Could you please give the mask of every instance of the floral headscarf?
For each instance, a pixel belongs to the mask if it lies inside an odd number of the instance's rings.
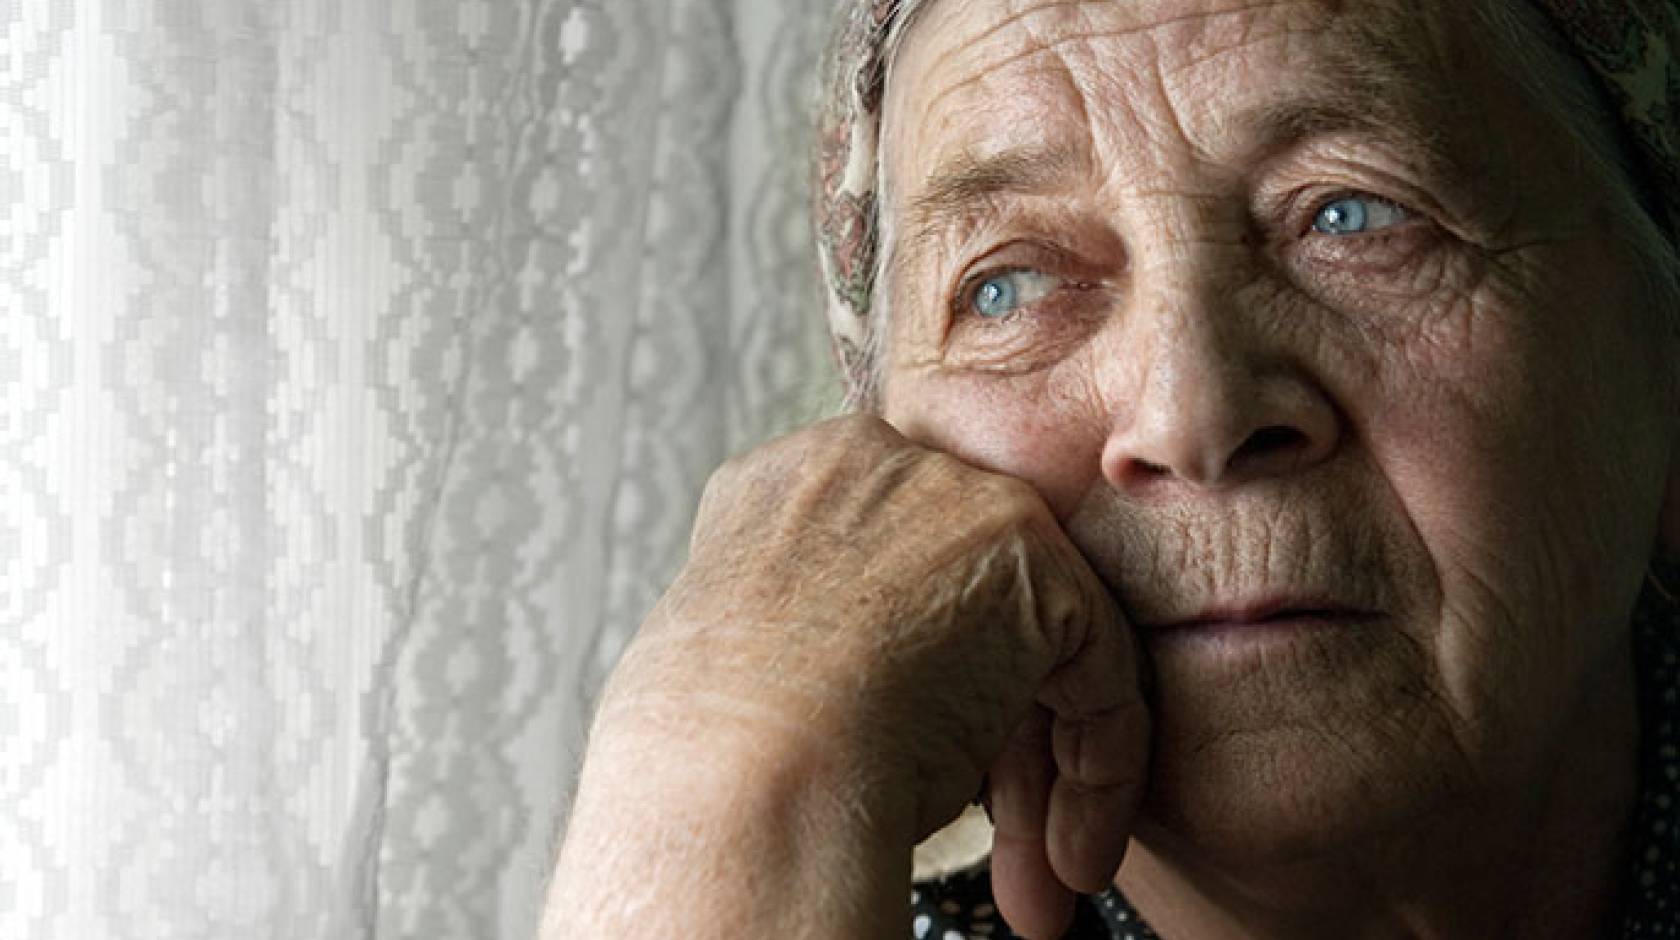
[[[921,5],[913,0],[844,0],[848,5],[830,56],[817,138],[814,221],[826,290],[827,314],[835,351],[849,394],[866,397],[870,380],[867,348],[878,247],[877,159],[887,51],[908,10]],[[1680,219],[1680,145],[1674,126],[1680,101],[1680,76],[1675,69],[1680,43],[1680,5],[1673,0],[1532,0],[1550,16],[1594,75],[1618,112],[1651,187],[1671,219]]]

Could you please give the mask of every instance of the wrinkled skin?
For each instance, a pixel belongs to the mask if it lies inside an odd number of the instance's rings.
[[[999,835],[992,868],[1000,909],[1020,934],[1058,936],[1074,896],[1115,879],[1166,937],[1580,936],[1604,922],[1619,873],[1636,735],[1627,617],[1658,533],[1679,545],[1675,351],[1617,234],[1611,181],[1585,176],[1563,125],[1473,48],[1455,5],[1209,0],[940,0],[916,23],[889,82],[884,128],[894,262],[883,288],[893,318],[880,415],[820,424],[730,463],[708,487],[688,566],[636,639],[603,697],[550,910],[584,922],[651,877],[638,859],[613,863],[609,847],[667,817],[681,822],[659,849],[722,900],[694,923],[720,924],[717,935],[896,936],[910,843],[954,816],[988,770]],[[1324,107],[1286,123],[1245,120],[1355,82],[1378,48],[1352,27],[1365,25],[1414,55],[1412,82],[1387,82],[1354,123]],[[1319,208],[1354,193],[1404,206],[1375,231],[1331,235],[1314,229]],[[1000,319],[979,316],[972,286],[992,273],[1031,270],[1032,300]],[[842,892],[861,885],[825,929],[776,891]],[[742,810],[798,804],[791,840],[732,825]],[[749,877],[769,887],[730,894],[754,859],[781,851]],[[1018,146],[1037,150],[1026,159],[974,166]]]
[[[699,511],[689,563],[629,647],[603,695],[574,819],[606,819],[638,788],[680,769],[645,799],[662,804],[669,789],[683,791],[682,810],[737,799],[732,793],[708,797],[703,768],[720,766],[731,779],[722,789],[771,790],[770,797],[737,814],[800,819],[793,852],[836,857],[808,891],[795,882],[785,892],[807,897],[862,878],[877,848],[895,848],[902,872],[884,868],[885,910],[903,921],[910,847],[959,814],[989,772],[1002,884],[1050,898],[1060,918],[1072,888],[1099,892],[1115,875],[1145,785],[1149,731],[1133,642],[1114,601],[1032,487],[913,443],[875,417],[853,416],[812,427],[726,464],[711,480]],[[726,936],[827,935],[821,926],[795,920],[769,925],[728,904],[699,918]],[[565,877],[603,881],[586,860],[562,853],[559,912],[603,902]],[[773,836],[747,854],[762,856],[788,848]],[[844,936],[876,936],[861,923],[845,923]],[[880,935],[901,936],[905,925],[888,921]],[[873,844],[844,847],[859,832]],[[786,809],[815,802],[816,814]],[[575,823],[567,848],[582,840]],[[776,892],[775,904],[799,911]]]
[[[1626,619],[1675,479],[1674,345],[1664,339],[1615,230],[1607,181],[1585,186],[1563,126],[1463,41],[1467,20],[1435,3],[1389,18],[1380,4],[1090,2],[939,3],[914,29],[890,82],[884,136],[898,245],[889,287],[894,320],[883,413],[909,437],[1033,484],[1139,628],[1159,679],[1151,795],[1123,885],[1159,924],[1195,925],[1182,935],[1213,936],[1209,908],[1236,910],[1245,924],[1325,930],[1304,912],[1333,892],[1403,911],[1483,885],[1486,864],[1545,850],[1546,825],[1573,831],[1583,807],[1620,820],[1628,807],[1633,722]],[[1361,24],[1413,51],[1420,88],[1391,81],[1361,126],[1318,118],[1304,135],[1269,137],[1244,117],[1356,84],[1335,69],[1379,59]],[[1164,625],[1282,594],[1353,612],[1330,628],[1279,632],[1160,629]],[[999,319],[981,317],[964,285],[1015,268],[1051,277],[1044,296]],[[1371,194],[1408,210],[1400,221],[1354,235],[1314,231],[1316,210],[1350,193]],[[950,172],[1024,147],[1037,177],[998,187],[999,172]],[[1531,885],[1483,895],[1488,924],[1505,923]],[[1606,766],[1574,754],[1581,747],[1603,748]],[[1419,931],[1451,924],[1413,912]]]

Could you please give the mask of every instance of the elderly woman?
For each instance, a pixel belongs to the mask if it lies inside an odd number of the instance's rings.
[[[1675,263],[1680,15],[1666,3],[1601,0],[930,0],[859,7],[839,32],[817,205],[835,331],[858,412],[780,440],[719,470],[701,506],[689,563],[625,656],[601,700],[549,902],[548,937],[1654,937],[1680,934],[1680,633],[1673,552],[1680,542],[1680,268]],[[989,861],[912,889],[911,850],[979,794],[996,825]]]

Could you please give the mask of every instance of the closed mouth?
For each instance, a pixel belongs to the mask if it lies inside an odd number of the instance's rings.
[[[1368,619],[1374,612],[1319,599],[1297,598],[1271,598],[1255,602],[1212,606],[1185,617],[1143,624],[1143,628],[1152,632],[1168,632],[1211,628],[1239,628],[1311,621],[1334,621],[1343,622]]]

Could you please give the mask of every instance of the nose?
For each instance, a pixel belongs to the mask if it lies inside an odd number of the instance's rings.
[[[1101,472],[1111,485],[1134,494],[1175,484],[1209,488],[1227,487],[1304,470],[1324,460],[1335,451],[1341,431],[1339,413],[1320,386],[1300,367],[1281,354],[1268,354],[1246,337],[1240,312],[1187,301],[1182,291],[1174,303],[1160,305],[1125,345],[1144,356],[1127,391],[1114,395],[1113,422],[1101,456]]]

